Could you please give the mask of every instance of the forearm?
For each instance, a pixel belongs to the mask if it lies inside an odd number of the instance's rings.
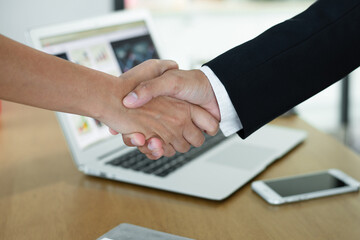
[[[98,118],[102,117],[105,104],[109,103],[110,93],[119,80],[118,78],[93,70],[38,51],[13,41],[5,37],[0,35],[0,99],[7,100],[50,110],[72,113]]]

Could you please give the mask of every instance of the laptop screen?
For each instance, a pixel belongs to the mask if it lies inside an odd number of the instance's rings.
[[[118,25],[116,25],[83,31],[69,33],[40,39],[41,48],[48,53],[84,66],[116,76],[120,75],[133,67],[146,60],[159,57],[149,31],[144,20]],[[97,120],[87,117],[70,114],[66,114],[66,118],[73,134],[80,149],[84,149],[93,144],[106,139],[112,136],[109,132],[107,127]]]

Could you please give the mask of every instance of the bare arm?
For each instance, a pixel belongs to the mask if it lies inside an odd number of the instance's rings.
[[[138,109],[126,109],[123,105],[121,100],[142,81],[146,81],[159,76],[168,70],[177,68],[177,64],[173,61],[157,60],[148,61],[136,67],[124,74],[119,78],[78,65],[38,51],[18,43],[0,35],[0,99],[6,100],[51,110],[72,113],[96,118],[118,132],[127,134],[136,132],[144,134],[146,139],[157,137],[161,139],[165,146],[174,146],[175,150],[185,151],[189,148],[189,144],[198,145],[202,143],[203,139],[200,129],[211,131],[217,131],[217,121],[200,108],[181,101],[160,97]],[[164,153],[171,156],[173,152]]]
[[[108,93],[106,89],[111,89],[116,82],[117,78],[69,62],[35,50],[24,45],[18,43],[0,35],[0,98],[11,101],[51,110],[60,111],[79,114],[96,118],[101,118],[103,114],[104,102],[100,100],[106,98]]]

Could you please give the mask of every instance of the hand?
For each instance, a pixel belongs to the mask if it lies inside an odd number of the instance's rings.
[[[149,136],[158,138],[165,147],[163,148],[164,152],[156,151],[156,145],[151,148],[151,142],[155,140],[150,141],[150,151],[146,152],[146,148],[141,149],[145,154],[149,155],[155,152],[155,155],[150,158],[157,158],[162,156],[160,155],[171,156],[175,154],[175,150],[179,152],[186,152],[190,149],[190,145],[197,147],[201,146],[205,140],[201,130],[206,129],[214,135],[218,129],[218,123],[216,119],[211,116],[208,112],[198,106],[187,103],[183,101],[167,97],[157,97],[145,105],[137,109],[130,109],[127,113],[127,117],[132,120],[131,124],[135,126],[130,128],[142,133],[148,138]],[[130,132],[135,132],[134,130]]]
[[[124,98],[123,103],[127,108],[136,108],[145,104],[155,97],[162,95],[169,96],[189,102],[198,105],[206,110],[214,116],[220,122],[220,112],[216,98],[210,83],[205,75],[199,70],[191,70],[189,71],[174,69],[167,71],[159,77],[154,79],[142,82],[130,93]],[[151,144],[148,149],[145,147],[139,147],[141,152],[148,153],[150,149],[161,149],[161,142],[155,139],[150,139]],[[137,136],[132,134],[128,135],[124,134],[123,137],[124,141],[131,145],[131,142],[137,142]],[[213,136],[214,132],[207,132]]]
[[[197,127],[209,131],[216,131],[218,123],[210,115],[200,108],[178,100],[168,99],[163,97],[139,109],[128,109],[123,106],[122,99],[141,82],[155,78],[159,76],[168,70],[178,68],[177,64],[172,61],[151,60],[139,65],[119,78],[66,61],[17,43],[0,35],[0,57],[2,61],[0,76],[0,97],[12,101],[52,110],[82,115],[97,119],[115,130],[112,132],[131,133],[141,132],[146,135],[137,134],[145,143],[145,138],[160,137],[159,143],[165,146],[166,154],[170,155],[176,150],[185,151],[189,148],[189,144],[198,145],[202,143],[203,139],[201,132]],[[165,152],[157,152],[156,156],[163,154]]]
[[[216,119],[220,121],[220,113],[217,101],[211,85],[209,81],[203,72],[199,70],[185,70],[173,69],[167,71],[162,75],[154,79],[142,82],[131,92],[123,99],[123,105],[129,108],[137,108],[147,103],[153,98],[160,96],[168,96],[189,102],[200,106],[213,115]]]
[[[109,94],[110,98],[110,106],[115,106],[106,110],[102,121],[114,130],[111,132],[119,132],[126,134],[137,132],[145,135],[146,139],[151,140],[147,143],[155,142],[156,149],[156,142],[161,144],[165,148],[152,150],[155,154],[146,153],[152,159],[156,159],[163,155],[170,156],[175,154],[175,150],[181,152],[189,151],[190,145],[199,146],[203,143],[204,139],[201,130],[207,131],[212,134],[216,133],[218,129],[218,121],[205,110],[197,106],[179,100],[166,97],[157,97],[147,104],[137,109],[128,109],[124,107],[119,99],[121,99],[129,92],[137,86],[140,82],[157,77],[168,69],[172,69],[178,66],[170,61],[152,60],[139,65],[121,76],[117,84],[113,87],[113,91]],[[129,145],[126,139],[124,142]]]
[[[166,71],[172,69],[178,69],[178,66],[176,62],[169,60],[158,60],[152,59],[144,62],[136,66],[119,77],[123,81],[127,82],[123,87],[127,86],[130,89],[133,84],[133,88],[142,82],[160,76]],[[126,135],[130,137],[124,140],[125,144],[129,146],[137,146],[139,147],[144,145],[146,140],[144,135],[140,133],[132,133]],[[116,135],[120,133],[109,127],[109,130],[112,135]],[[156,139],[155,147],[158,143],[162,144],[160,140]],[[120,91],[124,93],[123,89]]]

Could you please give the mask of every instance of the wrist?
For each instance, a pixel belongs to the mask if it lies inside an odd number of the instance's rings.
[[[121,78],[116,77],[109,75],[106,78],[102,77],[99,81],[101,85],[96,89],[95,96],[91,97],[96,101],[93,101],[93,105],[89,108],[91,117],[96,119],[104,123],[110,127],[109,125],[112,124],[113,119],[118,119],[119,123],[121,121],[122,113],[125,109],[122,104],[122,100],[126,93],[122,87],[122,83]]]

